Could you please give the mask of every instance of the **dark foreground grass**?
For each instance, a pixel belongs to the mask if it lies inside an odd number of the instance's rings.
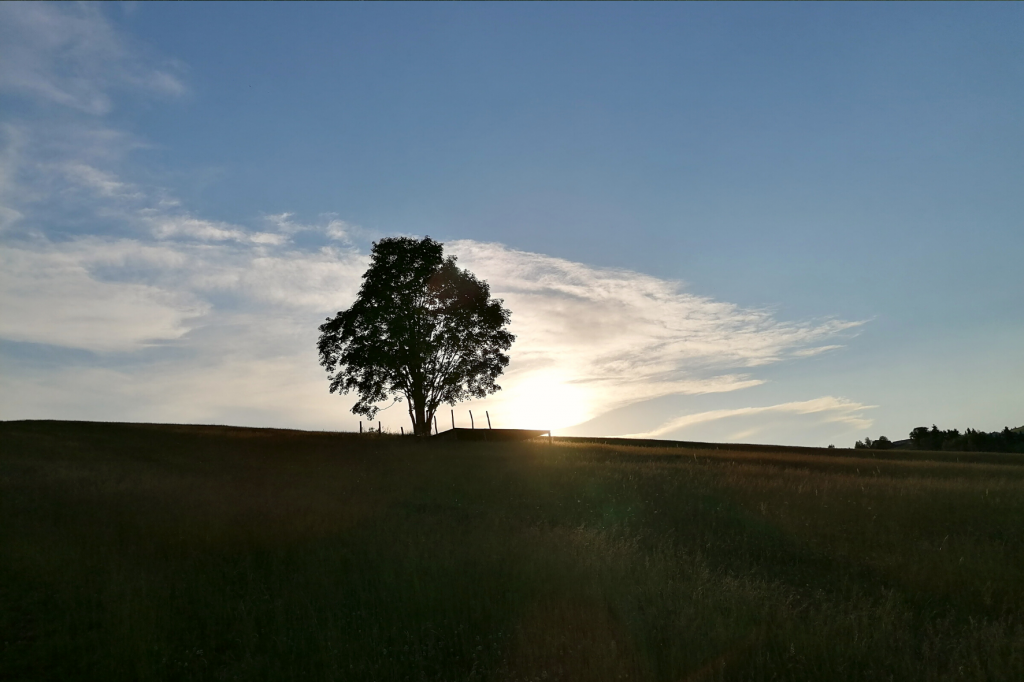
[[[876,460],[797,454],[663,450],[589,444],[424,443],[400,438],[225,428],[10,421],[0,428],[0,680],[113,680],[1024,680],[1024,467],[1009,459],[1003,464]]]

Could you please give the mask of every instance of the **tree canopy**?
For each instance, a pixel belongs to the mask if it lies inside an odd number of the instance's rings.
[[[462,400],[483,397],[501,389],[496,380],[510,362],[506,352],[516,338],[506,330],[511,318],[501,299],[491,299],[488,283],[457,267],[455,256],[444,257],[442,244],[427,237],[421,240],[400,237],[381,239],[373,244],[370,264],[355,302],[319,327],[321,333],[318,343],[320,363],[329,373],[331,393],[359,395],[352,412],[373,419],[380,409],[378,404],[393,396],[398,402],[405,398],[415,434],[429,435],[433,417],[441,403],[453,405]]]
[[[866,437],[863,442],[859,440],[855,443],[855,449],[888,449],[896,447],[905,447],[917,450],[948,451],[1015,452],[1024,452],[1024,426],[1013,429],[1006,427],[1000,432],[985,432],[969,428],[963,434],[957,429],[943,430],[934,425],[929,429],[923,426],[914,428],[910,433],[908,440],[892,443],[884,435],[874,441]]]

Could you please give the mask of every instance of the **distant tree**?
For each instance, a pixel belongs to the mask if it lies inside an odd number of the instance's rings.
[[[361,288],[353,305],[321,325],[318,344],[320,363],[329,373],[331,394],[355,392],[359,397],[351,412],[373,419],[380,409],[377,404],[394,395],[396,401],[406,400],[414,434],[429,435],[436,410],[443,402],[452,405],[468,398],[481,398],[502,388],[495,382],[510,361],[506,353],[516,337],[506,330],[511,318],[501,299],[491,299],[489,285],[466,270],[457,268],[455,257],[444,257],[442,244],[427,237],[421,240],[402,237],[382,239],[372,245],[370,268],[364,273]]]
[[[910,432],[909,436],[916,450],[917,449],[927,449],[926,446],[929,432],[927,427],[916,427]]]
[[[1006,452],[1017,452],[1024,453],[1024,428],[1011,430],[1007,426],[1000,432],[985,432],[968,428],[963,434],[957,429],[941,430],[935,424],[930,428],[921,426],[911,430],[909,434],[910,442],[909,446],[916,450],[947,451]],[[902,443],[897,445],[889,441],[884,435],[873,441],[869,438],[856,442],[854,448],[859,449],[889,449],[895,447],[906,447]]]
[[[875,449],[880,450],[891,449],[893,446],[892,442],[885,436],[880,436],[878,439],[873,441],[867,437],[863,441],[857,440],[854,447],[856,449]]]
[[[969,451],[1000,452],[1024,452],[1024,433],[1016,432],[1006,427],[1000,432],[984,432],[969,428],[962,434],[956,429],[942,430],[933,424],[930,430],[926,427],[916,427],[909,433],[914,449],[923,450]]]

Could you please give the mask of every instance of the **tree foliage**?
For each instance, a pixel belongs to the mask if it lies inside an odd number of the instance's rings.
[[[863,442],[859,440],[855,443],[855,449],[877,449],[881,450],[886,449],[891,449],[893,446],[892,442],[885,436],[880,436],[877,440],[873,441],[866,436]]]
[[[319,327],[321,334],[318,343],[320,363],[330,375],[330,392],[357,393],[358,399],[351,411],[371,419],[380,411],[378,404],[392,397],[406,401],[415,434],[428,435],[435,412],[442,403],[453,404],[471,398],[481,398],[502,388],[495,382],[510,361],[506,353],[516,337],[506,330],[511,315],[500,299],[491,299],[488,283],[457,267],[455,257],[444,257],[442,244],[427,237],[421,240],[403,237],[382,239],[374,243],[370,262],[355,303]]]
[[[1005,428],[1000,432],[984,432],[969,428],[962,434],[958,429],[943,430],[933,425],[930,430],[926,427],[917,427],[910,432],[910,439],[915,449],[924,450],[1015,452],[1024,452],[1024,434],[1018,429]]]
[[[1002,431],[984,432],[969,428],[963,434],[957,429],[943,430],[934,425],[929,429],[923,426],[914,428],[910,433],[908,440],[892,443],[884,435],[873,442],[869,437],[855,443],[855,449],[887,449],[898,447],[920,450],[943,451],[1017,452],[1024,452],[1024,426],[1013,430],[1006,426]]]

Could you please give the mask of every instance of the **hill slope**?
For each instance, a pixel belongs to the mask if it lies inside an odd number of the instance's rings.
[[[392,437],[219,427],[7,421],[0,433],[0,679],[681,680],[1023,679],[1024,670],[1024,466],[944,461],[899,461],[790,452],[742,452],[628,447],[587,443],[438,443]]]

